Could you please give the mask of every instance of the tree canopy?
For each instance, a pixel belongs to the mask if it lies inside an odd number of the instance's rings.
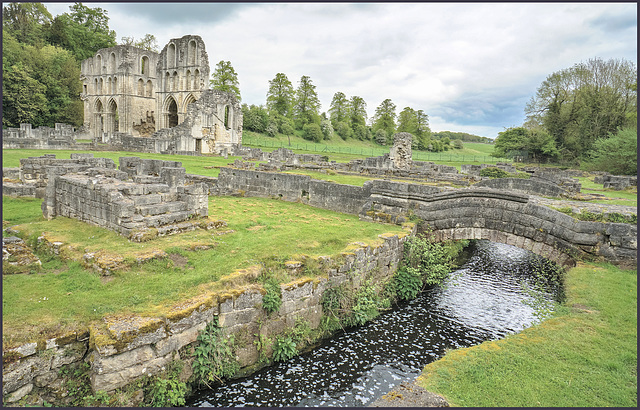
[[[292,84],[284,73],[277,73],[274,78],[275,79],[269,81],[269,88],[267,95],[266,106],[269,111],[283,117],[292,117],[292,104],[294,96],[294,92]]]
[[[387,143],[393,142],[389,140],[395,133],[396,129],[396,125],[395,121],[396,117],[396,105],[389,99],[385,99],[376,109],[373,119],[373,131],[384,130],[387,135]]]
[[[618,129],[631,125],[637,112],[637,70],[634,63],[621,59],[613,59],[606,61],[599,58],[594,58],[548,75],[524,109],[528,119],[524,126],[531,129],[541,126],[552,136],[565,159],[573,159],[584,158],[596,140],[615,134]]]
[[[294,107],[293,111],[296,124],[296,128],[301,129],[307,124],[313,123],[320,124],[320,114],[319,116],[320,102],[316,90],[316,86],[312,82],[311,77],[303,75],[300,80],[299,85],[296,91]]]
[[[499,133],[495,141],[495,147],[492,155],[496,157],[509,158],[513,158],[519,156],[528,157],[537,162],[546,162],[557,159],[559,154],[555,141],[551,135],[542,128],[529,129],[522,127],[513,127]]]
[[[241,97],[237,75],[237,74],[232,66],[230,61],[221,61],[217,64],[210,81],[213,90],[233,93],[237,97],[238,101],[241,101]]]

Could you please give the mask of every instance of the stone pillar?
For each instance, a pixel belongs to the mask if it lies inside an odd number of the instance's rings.
[[[404,132],[394,134],[394,144],[390,151],[390,156],[394,169],[409,170],[412,164],[412,141],[413,137],[411,133]]]

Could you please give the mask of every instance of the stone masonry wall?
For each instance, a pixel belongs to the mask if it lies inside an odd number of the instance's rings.
[[[381,234],[381,243],[374,245],[355,243],[340,255],[318,258],[325,274],[316,278],[303,278],[281,285],[282,305],[278,312],[267,316],[262,304],[264,289],[257,285],[249,285],[238,289],[200,295],[181,303],[163,317],[106,317],[101,324],[53,339],[32,342],[21,346],[3,349],[3,394],[9,403],[15,402],[35,389],[42,396],[62,388],[59,370],[65,364],[89,362],[92,389],[109,392],[133,382],[142,376],[159,373],[179,352],[182,348],[195,342],[199,332],[216,316],[225,333],[235,335],[237,357],[242,368],[256,366],[260,354],[256,342],[260,336],[274,339],[301,319],[307,320],[312,328],[318,328],[322,314],[321,296],[326,289],[345,283],[355,292],[364,280],[371,277],[378,281],[388,278],[394,273],[402,256],[404,241],[416,231],[412,225],[404,235]],[[293,269],[299,269],[305,262],[292,261],[286,264]],[[270,349],[264,353],[271,356]]]

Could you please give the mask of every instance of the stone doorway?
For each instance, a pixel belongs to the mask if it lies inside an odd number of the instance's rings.
[[[173,98],[172,98],[169,103],[168,108],[168,126],[169,128],[174,127],[178,125],[178,111],[177,104]]]

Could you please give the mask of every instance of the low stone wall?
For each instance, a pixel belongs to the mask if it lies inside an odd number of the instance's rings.
[[[314,180],[309,176],[226,168],[221,168],[215,190],[212,194],[219,195],[237,195],[280,198],[284,200],[293,202],[300,201],[315,206],[336,211],[357,214],[369,197],[369,182],[361,187]]]
[[[376,281],[385,281],[394,273],[402,256],[404,241],[416,231],[412,225],[404,235],[381,234],[377,245],[352,244],[347,251],[337,256],[316,258],[325,275],[315,278],[303,278],[281,285],[282,305],[278,311],[268,316],[262,306],[262,295],[266,292],[260,285],[249,285],[236,289],[204,294],[182,302],[161,317],[143,317],[130,315],[125,317],[109,317],[87,329],[46,340],[39,340],[17,347],[3,349],[3,394],[9,403],[13,403],[33,391],[43,397],[61,395],[65,388],[61,381],[60,367],[67,364],[86,362],[91,366],[89,371],[92,388],[109,392],[133,382],[142,376],[158,374],[178,355],[182,348],[195,342],[200,331],[217,316],[219,325],[227,335],[235,335],[236,346],[235,353],[242,369],[252,368],[258,363],[261,353],[271,357],[272,351],[268,345],[263,352],[258,350],[258,340],[273,339],[295,325],[298,320],[306,320],[312,328],[318,328],[322,315],[321,296],[326,289],[345,284],[355,292],[368,277]],[[231,274],[257,277],[260,267],[255,267]],[[306,262],[292,261],[286,264],[292,269],[300,269]],[[190,358],[181,356],[188,364]]]
[[[476,187],[486,187],[496,189],[513,191],[519,191],[535,195],[551,197],[568,197],[572,194],[556,184],[552,182],[539,179],[507,178],[497,178],[480,181],[473,186]]]
[[[463,164],[461,167],[461,172],[465,174],[474,175],[479,175],[480,171],[485,168],[492,167],[498,168],[506,172],[511,173],[516,173],[517,171],[514,165],[509,163],[503,163],[499,162],[495,164],[482,164],[478,165],[474,164]]]

